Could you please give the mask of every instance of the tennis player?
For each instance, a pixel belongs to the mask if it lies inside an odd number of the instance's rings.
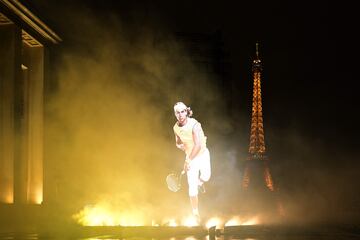
[[[184,169],[187,174],[189,196],[192,209],[192,213],[200,224],[200,217],[198,205],[198,195],[199,191],[205,194],[205,188],[204,183],[210,179],[211,173],[210,154],[206,144],[207,138],[204,133],[200,123],[195,119],[191,118],[193,111],[182,102],[177,102],[174,106],[174,111],[177,121],[173,127],[176,141],[176,147],[185,152],[185,156]]]

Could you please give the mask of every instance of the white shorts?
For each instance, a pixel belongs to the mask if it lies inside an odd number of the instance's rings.
[[[189,196],[196,196],[198,195],[198,191],[199,179],[201,179],[201,181],[206,182],[210,179],[211,173],[210,154],[207,148],[206,148],[203,153],[202,153],[190,161],[189,165],[190,169],[187,172],[187,177],[189,189]]]

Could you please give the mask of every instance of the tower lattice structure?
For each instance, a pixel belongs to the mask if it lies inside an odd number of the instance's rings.
[[[265,139],[264,132],[261,89],[261,80],[262,66],[260,58],[259,59],[258,42],[256,45],[256,56],[252,63],[253,81],[252,111],[251,124],[250,138],[249,151],[249,155],[245,165],[243,178],[242,185],[243,189],[248,189],[252,180],[256,177],[260,177],[252,175],[261,173],[266,187],[271,191],[274,191],[274,186],[271,174],[268,165],[268,159],[266,155]],[[255,166],[261,170],[259,171],[254,171]]]

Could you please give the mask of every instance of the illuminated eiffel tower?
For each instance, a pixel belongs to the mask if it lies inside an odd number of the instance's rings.
[[[261,89],[261,80],[262,66],[260,58],[259,59],[258,42],[256,45],[256,56],[252,63],[253,83],[252,114],[251,123],[250,141],[248,158],[244,163],[244,169],[242,182],[242,186],[244,201],[244,205],[247,210],[260,212],[271,211],[283,215],[283,210],[276,191],[269,166],[269,160],[266,154],[263,119]]]

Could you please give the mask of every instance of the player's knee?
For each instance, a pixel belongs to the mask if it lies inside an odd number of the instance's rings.
[[[210,181],[209,180],[211,176],[211,173],[207,173],[205,174],[201,174],[200,179],[204,182]]]
[[[195,186],[189,186],[189,196],[191,197],[199,195],[198,194],[198,189],[197,185]]]

